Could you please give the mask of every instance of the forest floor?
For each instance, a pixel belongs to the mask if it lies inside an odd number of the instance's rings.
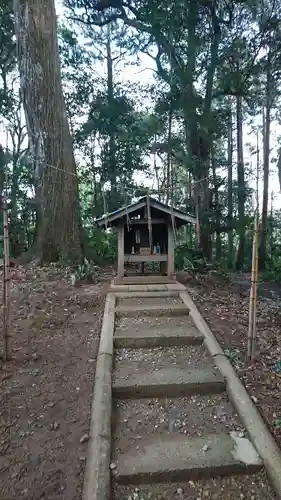
[[[247,345],[250,280],[250,274],[233,274],[225,276],[214,273],[207,275],[200,275],[195,278],[187,277],[182,273],[179,277],[180,281],[186,284],[196,305],[230,359],[235,368],[270,430],[281,449],[281,311],[280,299],[281,295],[281,285],[275,282],[263,282],[259,284],[257,311],[257,361],[253,368],[246,363]]]
[[[95,284],[72,287],[69,270],[63,271],[54,267],[44,269],[33,266],[28,268],[14,268],[12,279],[12,333],[13,361],[6,363],[0,361],[0,500],[81,500],[81,496],[87,449],[90,411],[93,388],[96,358],[103,313],[105,295],[113,273],[112,269],[98,271]],[[262,288],[262,297],[258,303],[258,323],[257,327],[259,360],[253,369],[248,369],[245,360],[247,345],[249,280],[246,275],[226,278],[217,274],[201,275],[194,279],[183,274],[180,278],[191,290],[193,299],[221,344],[228,352],[240,376],[272,432],[281,447],[281,376],[278,372],[281,359],[281,312],[279,306],[281,287],[264,284]],[[0,322],[0,342],[3,335]]]
[[[77,287],[71,286],[69,271],[63,271],[56,268],[41,269],[34,266],[27,268],[15,268],[12,273],[12,336],[13,360],[6,363],[0,362],[0,500],[16,499],[21,500],[80,500],[87,452],[90,410],[91,406],[96,358],[103,313],[104,301],[112,271],[105,272],[101,271],[97,277],[98,284],[86,285]],[[3,335],[2,326],[0,322],[1,343]]]

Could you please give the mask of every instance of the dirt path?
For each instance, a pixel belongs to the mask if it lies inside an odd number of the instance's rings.
[[[35,268],[26,271],[23,269],[14,271],[12,296],[13,302],[12,336],[13,361],[0,365],[1,394],[0,407],[0,500],[80,500],[86,459],[89,428],[89,417],[94,378],[97,350],[104,304],[104,298],[108,285],[107,276],[100,284],[73,288],[68,277],[60,270],[39,270]]]
[[[230,402],[225,391],[225,384],[203,344],[199,342],[200,333],[196,330],[187,310],[180,310],[181,298],[161,297],[161,291],[157,298],[119,298],[116,306],[117,318],[115,325],[115,342],[119,347],[115,349],[113,381],[113,431],[111,468],[113,480],[113,500],[166,500],[178,499],[202,500],[206,498],[220,500],[242,499],[249,500],[272,500],[276,498],[270,486],[262,466],[235,411]],[[243,446],[243,453],[237,461],[231,450],[237,446]],[[175,345],[175,332],[185,331],[186,335]],[[156,335],[162,337],[162,346],[153,347]],[[243,461],[248,452],[251,459]],[[138,340],[142,338],[142,347]]]
[[[13,279],[13,362],[0,364],[1,397],[0,404],[0,500],[81,500],[88,441],[90,408],[104,300],[110,276],[100,276],[100,284],[73,288],[67,275],[55,269],[42,270],[32,269],[15,269]],[[281,441],[281,403],[280,399],[281,379],[274,367],[281,358],[280,317],[278,301],[269,299],[258,301],[258,338],[259,360],[254,370],[247,370],[244,359],[246,346],[248,303],[247,293],[224,279],[201,277],[190,284],[193,298],[222,345],[227,349],[235,367],[280,445]],[[118,457],[141,450],[141,445],[158,437],[168,439],[199,438],[209,433],[231,431],[246,434],[225,394],[194,394],[189,396],[171,395],[115,400],[113,414],[114,434],[112,464],[113,477],[118,470]],[[198,368],[210,363],[192,329],[194,344],[183,348],[181,335],[186,329],[186,321],[181,317],[143,317],[139,314],[137,318],[120,315],[115,333],[118,345],[115,368],[123,370],[126,364],[131,374],[148,374],[151,380],[152,371],[160,373],[165,366]],[[206,498],[218,499],[275,500],[263,470],[249,476],[169,482],[144,485],[114,484],[114,500],[165,500],[181,499],[202,500]],[[143,348],[149,335],[153,335],[158,346],[162,336],[172,331],[175,326],[178,334],[171,339],[171,345],[139,350],[128,346],[128,339],[133,336]]]

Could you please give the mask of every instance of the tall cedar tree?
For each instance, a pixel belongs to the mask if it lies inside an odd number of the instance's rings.
[[[79,261],[82,255],[80,222],[79,217],[79,206],[78,183],[72,143],[63,95],[57,37],[57,24],[54,0],[14,0],[14,11],[16,22],[16,36],[17,40],[21,90],[28,132],[30,151],[34,165],[37,207],[37,223],[35,240],[33,248],[34,253],[45,262],[49,262],[64,259],[74,262]]]

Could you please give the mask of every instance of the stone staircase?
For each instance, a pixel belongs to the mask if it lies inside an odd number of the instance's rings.
[[[132,289],[124,293],[116,292],[112,392],[113,397],[111,464],[113,500],[144,500],[185,499],[202,500],[207,498],[221,500],[235,499],[256,500],[272,500],[276,498],[268,482],[260,459],[227,396],[225,381],[205,347],[204,337],[196,328],[175,286],[163,288],[159,285],[156,289]]]

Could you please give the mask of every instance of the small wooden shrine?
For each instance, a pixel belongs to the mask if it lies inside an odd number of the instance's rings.
[[[174,278],[174,258],[175,236],[176,229],[185,224],[189,223],[196,224],[196,219],[182,211],[164,204],[149,196],[145,196],[134,203],[128,206],[123,207],[110,214],[105,215],[96,221],[97,225],[101,228],[117,227],[118,237],[118,272],[117,281],[121,283],[125,275],[125,263],[139,263],[142,271],[138,276],[144,276],[144,263],[156,262],[160,264],[160,275],[165,276],[170,280]]]

